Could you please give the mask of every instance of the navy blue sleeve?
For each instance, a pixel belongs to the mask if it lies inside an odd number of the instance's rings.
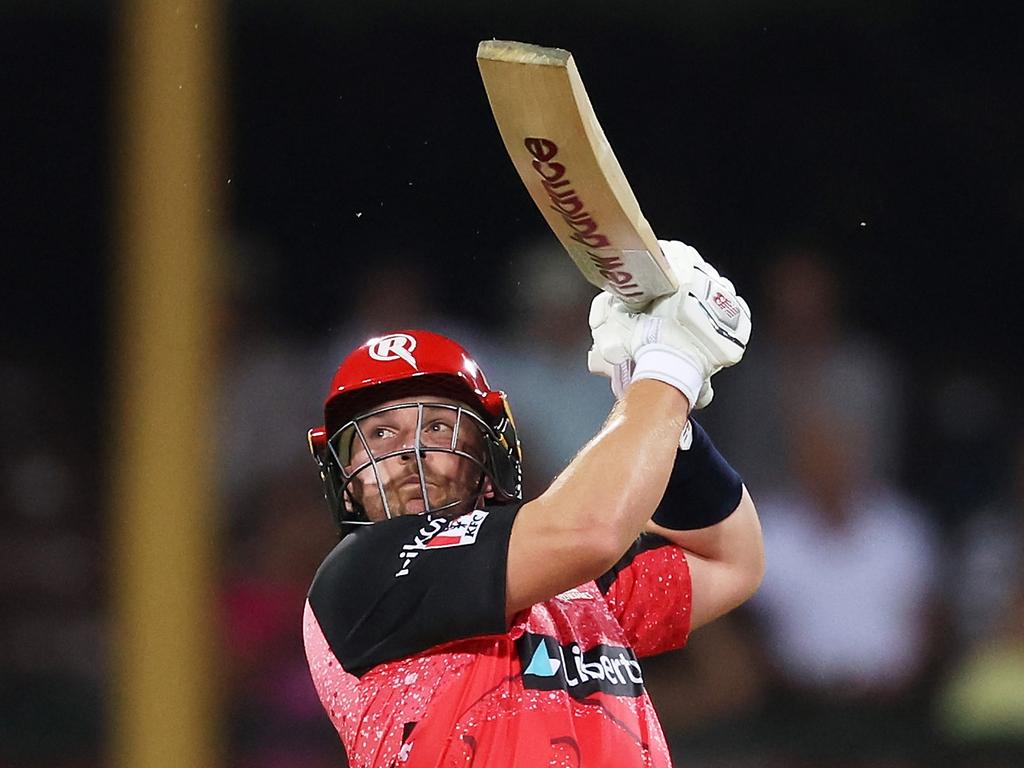
[[[707,527],[722,521],[736,509],[742,494],[742,479],[719,452],[705,431],[695,420],[691,419],[693,437],[691,447],[685,451],[678,451],[666,491],[652,519],[657,524],[672,530],[693,530]]]
[[[458,639],[504,632],[508,543],[518,504],[477,510],[455,519],[410,515],[365,526],[346,536],[321,564],[309,592],[309,603],[335,656],[346,670],[359,676],[375,665]]]

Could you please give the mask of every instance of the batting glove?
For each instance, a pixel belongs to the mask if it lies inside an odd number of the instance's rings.
[[[620,300],[605,292],[594,298],[589,319],[595,344],[588,357],[588,366],[593,372],[611,377],[613,390],[618,398],[631,380],[651,378],[669,383],[684,393],[695,409],[706,406],[714,398],[709,378],[722,368],[733,365],[740,360],[749,340],[751,325],[749,307],[736,293],[733,284],[702,259],[696,250],[678,241],[658,241],[681,286],[675,294],[654,301],[644,313],[633,314]]]

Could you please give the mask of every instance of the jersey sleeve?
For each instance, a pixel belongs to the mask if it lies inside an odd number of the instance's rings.
[[[682,647],[686,642],[689,634],[692,602],[690,571],[683,549],[660,536],[645,533],[639,538],[614,567],[596,581],[612,612],[619,622],[638,657],[652,656]]]
[[[346,671],[358,676],[378,664],[460,639],[506,631],[505,610],[507,555],[512,524],[518,505],[477,510],[455,519],[406,516],[363,527],[345,537],[320,566],[309,592],[309,604],[336,658]]]

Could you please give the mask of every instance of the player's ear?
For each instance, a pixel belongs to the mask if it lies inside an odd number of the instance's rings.
[[[495,498],[495,493],[493,483],[491,479],[485,475],[483,481],[481,494],[482,498],[489,500]]]

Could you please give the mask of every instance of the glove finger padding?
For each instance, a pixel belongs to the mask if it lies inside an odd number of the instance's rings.
[[[703,384],[699,392],[694,409],[697,410],[705,408],[712,402],[714,395],[714,391],[709,377]]]
[[[623,303],[607,292],[602,292],[595,297],[591,305],[589,321],[594,345],[592,351],[601,357],[605,363],[615,366],[629,359],[630,353],[628,346],[636,321],[636,316],[631,315]],[[587,359],[591,372],[608,375],[604,370],[595,370]]]
[[[588,368],[593,374],[605,376],[610,379],[611,389],[616,399],[621,398],[631,379],[633,368],[633,363],[629,356],[628,346],[636,321],[636,316],[632,315],[620,304],[616,308],[614,296],[605,292],[596,296],[592,302],[589,320],[594,344],[588,353]]]
[[[597,349],[592,347],[588,352],[588,369],[592,374],[604,376],[610,379],[611,391],[617,400],[621,398],[632,378],[633,368],[632,360],[626,359],[617,364],[613,365],[605,360]]]
[[[689,279],[689,275],[695,267],[708,266],[697,250],[693,247],[677,240],[658,240],[662,252],[681,284]]]
[[[592,346],[588,352],[587,359],[588,369],[591,373],[611,378],[615,371],[615,366],[604,359],[596,346]]]
[[[628,359],[614,366],[611,378],[611,387],[613,394],[617,400],[623,396],[627,387],[632,379],[634,364],[632,360]]]
[[[723,278],[715,267],[704,259],[695,248],[679,241],[658,240],[659,244],[675,275],[680,285],[680,289],[694,278],[694,273],[702,274],[712,279],[724,280],[729,286],[730,291],[735,292],[731,282],[727,278]]]
[[[676,273],[680,288],[676,293],[654,301],[641,316],[629,347],[630,355],[636,363],[633,379],[654,378],[673,385],[686,395],[693,409],[703,407],[711,402],[713,391],[708,383],[711,376],[723,368],[736,364],[743,356],[751,329],[749,307],[736,296],[733,284],[702,259],[696,250],[677,241],[661,241],[663,251]]]
[[[722,321],[739,343],[745,346],[750,336],[750,311],[745,300],[738,296],[734,285],[731,280],[721,275],[715,267],[703,259],[696,249],[680,241],[659,240],[662,250],[674,272],[680,287],[677,294],[684,295],[689,292],[706,301],[709,297],[715,301],[717,311],[712,313],[723,315]],[[735,313],[729,306],[730,301],[738,303],[740,312],[745,314],[746,323],[740,320],[734,325]],[[664,297],[660,302],[664,302],[673,297]],[[656,314],[651,306],[647,311]]]

